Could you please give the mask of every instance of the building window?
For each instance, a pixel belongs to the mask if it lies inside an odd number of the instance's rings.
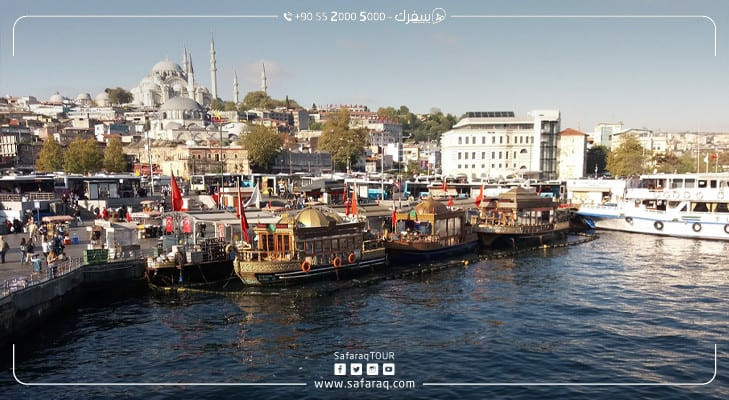
[[[522,149],[520,152],[520,154],[525,154],[527,153],[527,149]]]
[[[460,161],[461,157],[461,152],[458,152],[458,158]]]
[[[458,137],[458,144],[462,144],[462,137]]]
[[[502,159],[502,154],[501,150],[498,154],[498,158],[501,159]]]
[[[516,158],[517,157],[517,153],[518,152],[514,151],[513,156],[513,158]]]
[[[476,164],[472,164],[471,168],[472,167],[474,170],[476,168],[475,165]]]
[[[507,151],[504,152],[505,158],[506,159],[508,159],[508,156],[509,152]]]
[[[486,153],[484,152],[482,152],[481,157],[483,159],[485,159],[486,155]]]
[[[495,152],[492,152],[491,159],[495,159]]]
[[[503,136],[499,136],[499,144],[503,144]]]
[[[466,169],[468,169],[468,164],[465,164],[464,167]]]
[[[468,153],[466,152],[464,152],[464,159],[468,159]]]
[[[482,136],[482,144],[486,144],[486,137],[484,136]]]
[[[492,136],[492,144],[495,144],[496,137],[494,136]]]
[[[481,164],[481,169],[485,169],[485,164]]]
[[[461,164],[458,164],[458,169],[461,169]]]
[[[474,152],[472,152],[472,159],[473,159],[477,158],[475,157],[476,153]]]

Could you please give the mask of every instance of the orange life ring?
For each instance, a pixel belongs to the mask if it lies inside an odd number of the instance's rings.
[[[306,260],[301,263],[301,268],[303,272],[308,273],[311,269],[311,263],[307,260]]]
[[[348,263],[353,264],[356,262],[356,254],[355,256],[354,252],[350,252],[347,259]]]
[[[332,262],[332,266],[333,264],[334,268],[338,268],[341,267],[342,263],[341,258],[337,256],[335,256]]]

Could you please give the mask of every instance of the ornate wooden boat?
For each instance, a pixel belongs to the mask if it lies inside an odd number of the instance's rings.
[[[451,210],[439,201],[429,199],[417,205],[411,211],[397,213],[395,231],[389,235],[388,240],[385,245],[390,263],[394,266],[414,263],[431,262],[461,254],[474,251],[477,245],[477,239],[466,219],[465,210]]]
[[[234,270],[245,285],[283,285],[310,280],[339,279],[370,271],[386,265],[386,254],[381,240],[365,238],[363,222],[347,222],[334,213],[327,213],[315,208],[307,208],[294,215],[286,215],[274,224],[256,224],[252,230],[254,235],[252,243],[239,242],[236,247],[236,256],[234,262]]]

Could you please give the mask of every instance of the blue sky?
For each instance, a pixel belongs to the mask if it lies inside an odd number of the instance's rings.
[[[627,127],[672,131],[729,131],[729,1],[412,1],[406,2],[374,1],[362,2],[285,1],[277,2],[215,1],[211,3],[179,1],[125,1],[123,5],[98,1],[3,1],[0,19],[0,94],[32,95],[44,100],[57,90],[71,98],[84,91],[94,95],[110,86],[134,87],[156,62],[166,58],[180,63],[183,45],[192,53],[197,81],[209,87],[209,36],[212,29],[216,41],[219,97],[232,100],[232,70],[238,71],[241,95],[259,88],[260,62],[266,61],[269,92],[275,98],[291,97],[304,105],[335,103],[365,104],[371,107],[408,105],[413,112],[427,112],[432,106],[457,115],[474,110],[512,110],[521,115],[532,109],[560,108],[564,127],[591,131],[597,122],[622,120]],[[401,11],[424,13],[440,6],[450,16],[440,24],[407,24],[390,20],[383,22],[286,22],[282,16],[284,12],[351,11],[381,11],[392,17]],[[26,18],[16,23],[15,56],[11,54],[13,24],[19,16],[40,14],[277,15],[276,19],[132,19]],[[709,20],[701,18],[611,19],[578,18],[562,19],[460,19],[453,15],[707,15],[717,23],[717,54],[714,58],[714,27]]]

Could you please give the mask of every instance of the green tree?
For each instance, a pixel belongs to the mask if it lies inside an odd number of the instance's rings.
[[[113,138],[108,142],[104,152],[103,163],[104,169],[108,172],[125,172],[127,165],[120,138]]]
[[[413,177],[421,174],[422,170],[418,162],[414,160],[409,160],[407,163],[406,167],[407,175],[411,177]]]
[[[242,142],[248,152],[248,158],[252,166],[259,171],[268,171],[271,164],[280,151],[283,141],[281,137],[274,129],[266,127],[262,125],[251,125],[247,134],[243,137]]]
[[[441,134],[451,129],[452,127],[457,121],[455,116],[450,114],[445,115],[436,108],[434,108],[424,121],[418,119],[412,120],[411,124],[412,128],[412,137],[416,142],[437,141],[440,139]]]
[[[114,88],[106,88],[105,91],[109,96],[109,102],[114,105],[130,103],[133,101],[133,95],[128,91],[120,87]]]
[[[309,124],[309,130],[321,130],[323,126],[323,123],[321,122],[313,122]]]
[[[223,105],[223,110],[226,111],[235,111],[237,110],[237,106],[234,102],[230,101],[225,101]]]
[[[585,163],[586,163],[586,171],[587,175],[594,174],[596,170],[598,174],[599,174],[604,172],[607,165],[607,161],[610,151],[606,146],[602,145],[594,145],[587,151]]]
[[[102,164],[102,156],[99,150],[98,142],[93,138],[87,139],[76,138],[69,144],[65,155],[64,168],[65,172],[70,173],[94,173],[100,171]]]
[[[64,166],[64,150],[60,144],[52,137],[48,137],[44,142],[35,164],[36,171],[43,171],[47,172],[58,171],[62,171]]]
[[[224,104],[220,99],[216,98],[212,100],[210,104],[210,109],[213,110],[222,111],[224,107]]]
[[[685,173],[696,172],[696,160],[688,152],[680,156],[672,152],[656,154],[652,159],[656,172],[665,173]]]
[[[614,176],[637,176],[644,172],[644,167],[646,159],[644,154],[645,150],[640,143],[635,135],[627,135],[621,139],[620,145],[614,150],[610,152],[607,162],[607,170]]]
[[[359,157],[363,155],[369,132],[364,128],[351,129],[349,126],[350,120],[349,112],[346,108],[342,108],[328,117],[322,127],[322,134],[318,142],[318,147],[330,153],[332,159],[337,167],[346,168],[348,172],[351,170],[351,165],[357,161]]]

